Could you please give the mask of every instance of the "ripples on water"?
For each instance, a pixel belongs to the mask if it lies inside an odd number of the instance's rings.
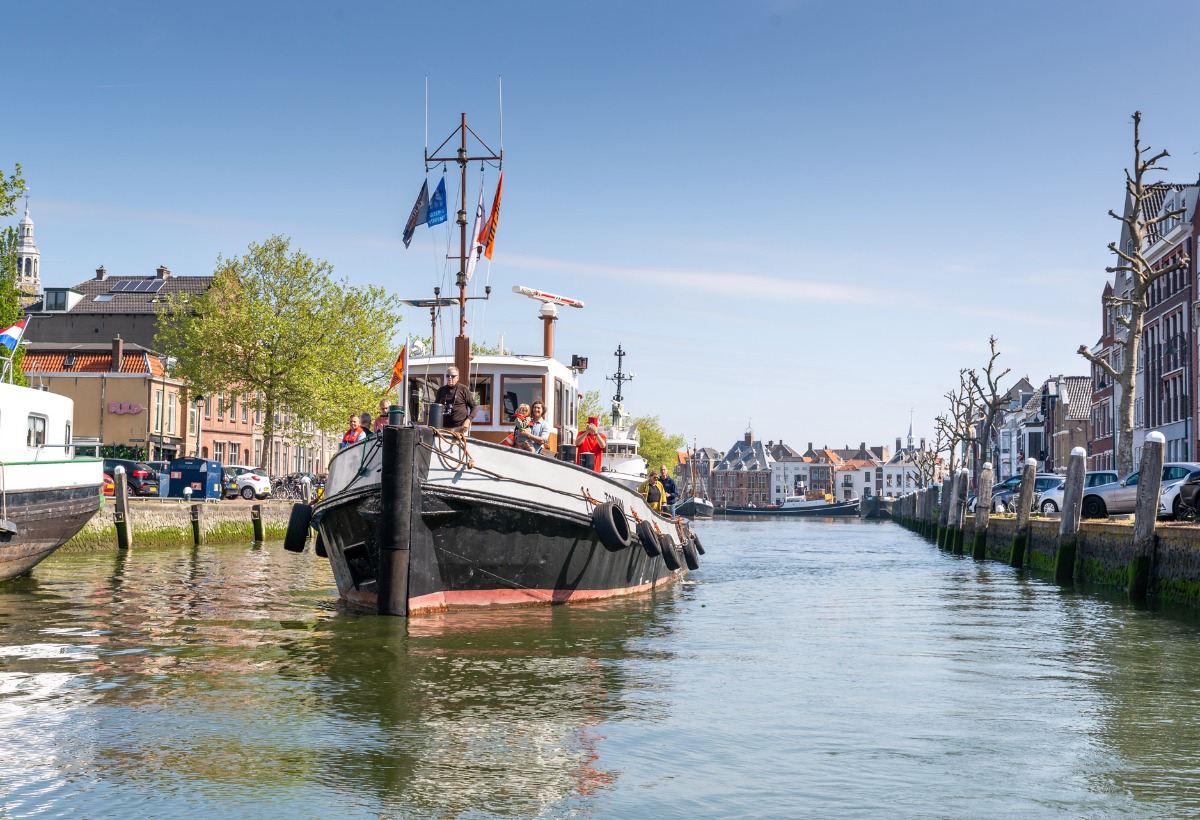
[[[665,592],[602,604],[398,620],[340,613],[327,564],[271,546],[136,551],[129,555],[56,555],[27,578],[0,588],[0,815],[309,817],[668,816],[856,817],[1193,816],[1200,814],[1200,652],[1196,621],[1135,609],[1116,599],[1069,592],[1001,566],[948,556],[896,526],[849,521],[721,522],[698,525],[708,551],[701,571]]]

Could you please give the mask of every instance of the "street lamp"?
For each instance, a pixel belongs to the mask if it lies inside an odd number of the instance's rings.
[[[194,400],[196,411],[196,442],[195,457],[198,458],[201,456],[201,438],[202,416],[203,405],[205,400],[204,396],[197,394]]]

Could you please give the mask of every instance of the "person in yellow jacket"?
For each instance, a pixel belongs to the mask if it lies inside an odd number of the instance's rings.
[[[648,504],[656,512],[661,512],[662,507],[666,504],[666,492],[656,471],[650,468],[649,472],[645,496]]]

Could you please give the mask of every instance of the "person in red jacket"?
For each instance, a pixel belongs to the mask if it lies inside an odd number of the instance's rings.
[[[577,453],[576,463],[580,465],[582,454],[587,453],[595,453],[594,471],[600,472],[603,454],[606,448],[606,437],[598,431],[598,417],[589,417],[585,430],[576,441]]]

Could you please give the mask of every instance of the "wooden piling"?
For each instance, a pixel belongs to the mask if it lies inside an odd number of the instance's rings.
[[[1133,537],[1133,557],[1129,567],[1128,594],[1133,600],[1144,601],[1149,590],[1153,567],[1155,547],[1155,529],[1159,510],[1165,437],[1160,432],[1152,432],[1147,435],[1143,445],[1139,473]]]
[[[969,471],[964,468],[959,471],[955,484],[953,495],[953,505],[951,510],[952,524],[951,530],[952,540],[948,547],[955,555],[963,555],[965,520],[965,512],[967,504],[967,491],[969,483]]]
[[[203,542],[203,505],[198,503],[190,505],[190,517],[194,546],[200,546]]]
[[[1065,484],[1055,564],[1055,581],[1061,584],[1069,584],[1074,581],[1083,491],[1086,471],[1086,451],[1081,447],[1076,447],[1071,452]]]
[[[953,483],[953,477],[947,477],[942,481],[941,492],[939,498],[940,505],[938,518],[937,541],[939,548],[945,548],[945,544],[949,518],[950,503]]]
[[[132,545],[133,535],[128,506],[128,477],[124,468],[118,465],[114,471],[115,496],[114,501],[114,519],[118,549],[127,551]]]
[[[381,515],[379,531],[379,567],[377,581],[377,613],[383,615],[407,617],[410,542],[412,476],[415,445],[416,427],[395,427],[390,425],[383,429],[381,451]]]
[[[1037,460],[1028,458],[1023,470],[1017,505],[1017,523],[1013,538],[1010,556],[1010,566],[1017,568],[1024,566],[1026,549],[1029,533],[1029,522],[1037,471]]]
[[[264,530],[262,516],[262,504],[252,504],[250,513],[253,530],[254,543],[260,543],[264,542]]]
[[[985,462],[982,468],[979,481],[975,514],[975,529],[972,547],[972,557],[977,560],[983,560],[986,556],[987,529],[989,524],[992,500],[992,487],[994,480],[993,465],[989,462]]]

